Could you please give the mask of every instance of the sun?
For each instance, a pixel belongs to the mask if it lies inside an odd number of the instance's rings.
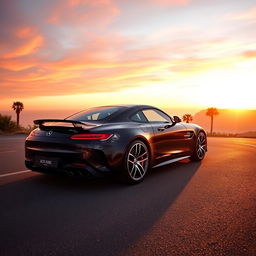
[[[249,70],[239,69],[234,70],[226,70],[216,71],[206,74],[202,78],[201,76],[199,95],[198,99],[201,104],[207,106],[213,106],[219,108],[244,109],[256,109],[256,102],[255,98],[256,92],[256,80],[255,71],[248,69]]]

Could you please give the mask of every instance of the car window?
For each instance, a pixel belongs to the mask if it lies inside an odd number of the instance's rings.
[[[94,108],[83,111],[73,115],[67,118],[68,120],[87,121],[97,121],[102,120],[108,117],[120,109],[119,107],[97,107],[99,108]]]
[[[143,113],[146,117],[149,122],[169,122],[171,121],[169,117],[162,112],[155,109],[147,109],[142,111]]]
[[[131,115],[131,120],[137,122],[143,122],[144,123],[148,122],[144,114],[140,111],[138,112],[132,116]]]

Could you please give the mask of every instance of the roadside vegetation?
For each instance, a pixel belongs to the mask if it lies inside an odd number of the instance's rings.
[[[210,117],[210,130],[211,131],[207,132],[207,137],[221,137],[246,138],[256,138],[256,132],[254,131],[250,131],[242,133],[231,133],[219,132],[215,132],[213,131],[214,117],[215,116],[219,115],[219,112],[217,108],[212,107],[207,109],[205,114]],[[193,116],[190,114],[184,114],[182,118],[184,122],[189,123],[193,121]]]
[[[11,116],[5,115],[0,114],[0,134],[27,134],[31,132],[32,130],[36,128],[36,126],[28,125],[27,127],[17,126],[16,122],[15,122],[11,120]]]
[[[212,134],[209,132],[207,132],[207,137],[225,137],[242,138],[256,138],[256,132],[252,131],[248,131],[250,132],[240,133],[227,133],[217,132],[213,132]]]
[[[214,116],[219,115],[218,109],[216,108],[210,107],[212,108],[208,108],[206,114],[208,116],[210,116],[211,120],[211,124],[210,135],[213,135],[213,124]]]
[[[19,127],[20,114],[21,112],[24,108],[24,106],[22,102],[17,101],[13,103],[12,108],[16,113],[17,120],[16,123],[17,127]]]
[[[15,122],[11,120],[11,116],[3,115],[0,114],[0,132],[14,132],[17,128],[17,126]]]
[[[182,118],[184,122],[188,123],[193,121],[193,118],[191,114],[185,114],[185,116],[184,114]]]
[[[20,123],[20,114],[21,112],[24,108],[24,106],[22,102],[16,101],[17,102],[13,102],[12,107],[16,114],[16,122],[15,122],[11,120],[11,116],[5,115],[0,114],[0,134],[27,134],[31,132],[32,130],[36,128],[36,126],[34,125],[29,125],[26,127],[21,126]]]
[[[11,116],[7,115],[2,115],[0,112],[0,134],[28,134],[38,126],[34,125],[29,125],[26,127],[21,126],[20,123],[20,115],[23,109],[24,109],[24,104],[21,102],[17,101],[12,104],[11,108],[15,111],[16,115],[16,122],[11,119]],[[214,132],[213,130],[213,126],[214,116],[218,115],[219,113],[217,108],[208,108],[206,112],[206,115],[210,117],[211,126],[210,131],[211,132],[207,132],[207,136],[210,137],[230,137],[251,138],[256,138],[256,133],[255,131],[251,131],[244,133],[232,133]],[[184,114],[182,118],[184,122],[189,123],[193,121],[193,117],[192,115],[187,113],[188,114]]]

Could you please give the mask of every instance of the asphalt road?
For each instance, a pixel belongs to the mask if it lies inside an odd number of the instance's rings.
[[[144,255],[185,255],[189,256],[198,255],[256,255],[256,169],[255,165],[256,151],[256,140],[248,139],[209,138],[209,152],[201,164],[187,161],[180,162],[153,170],[140,185],[126,186],[109,179],[99,179],[90,181],[38,174],[26,171],[23,164],[24,152],[24,136],[0,136],[0,256],[25,255],[60,255],[91,256],[104,255]]]

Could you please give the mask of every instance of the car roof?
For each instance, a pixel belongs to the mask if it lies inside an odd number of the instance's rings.
[[[159,110],[162,112],[163,112],[162,110],[156,107],[150,105],[132,104],[118,104],[119,105],[100,106],[103,107],[120,107],[120,111],[117,112],[112,115],[106,120],[104,121],[109,122],[114,122],[119,121],[123,122],[130,121],[129,116],[137,111],[139,111],[143,109],[151,109],[151,108]]]
[[[147,107],[153,108],[157,108],[155,107],[150,105],[134,104],[118,104],[116,105],[112,105],[98,106],[101,107],[121,107],[134,108],[138,107],[141,108],[145,108],[143,107],[149,108]]]

